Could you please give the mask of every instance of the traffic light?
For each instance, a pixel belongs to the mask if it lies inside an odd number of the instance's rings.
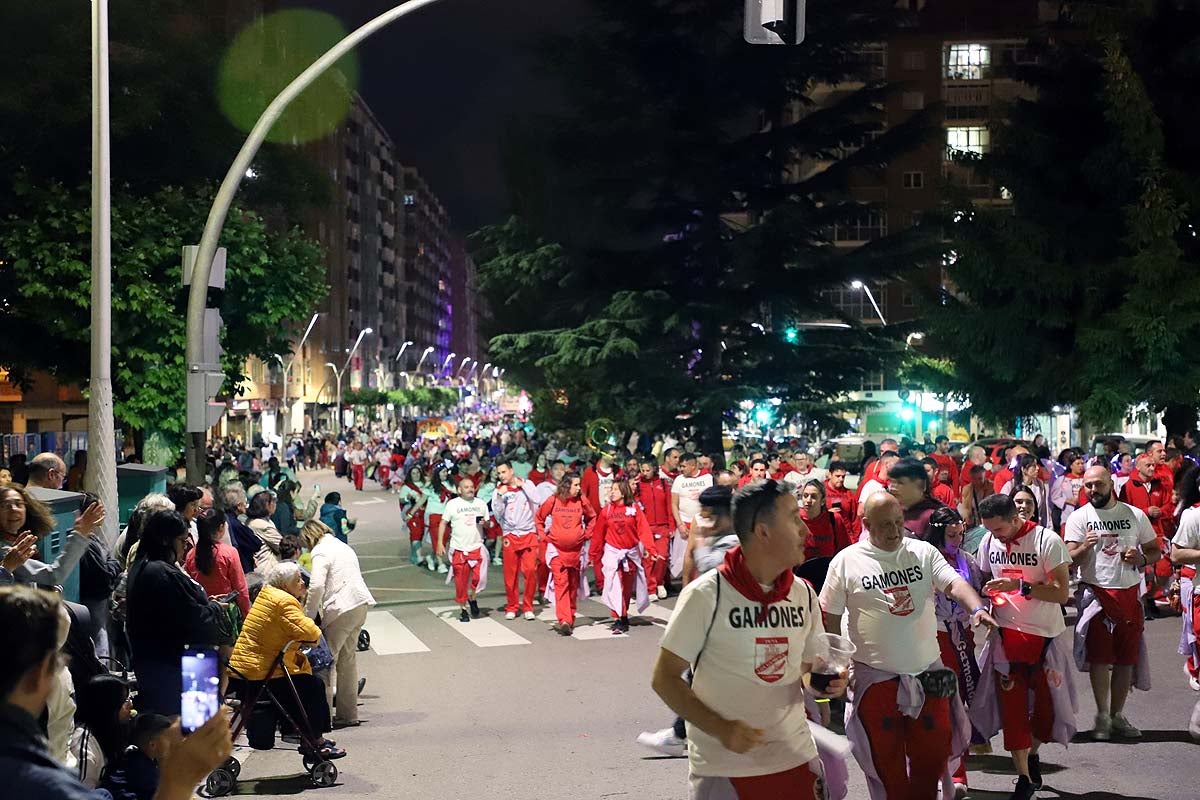
[[[798,344],[800,339],[800,334],[799,329],[794,326],[790,326],[785,329],[784,334],[785,341],[790,344]]]

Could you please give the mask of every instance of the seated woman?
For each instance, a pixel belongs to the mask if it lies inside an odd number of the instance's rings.
[[[306,592],[299,565],[294,562],[280,562],[268,574],[266,583],[256,598],[244,623],[230,659],[230,690],[235,693],[244,690],[246,681],[265,681],[274,696],[296,721],[302,717],[282,670],[275,666],[276,657],[287,647],[282,663],[292,680],[313,734],[318,737],[332,730],[330,712],[323,683],[314,675],[307,659],[295,643],[317,643],[321,632],[313,620],[305,616],[301,600]],[[331,740],[323,739],[321,744],[322,756],[328,759],[345,757],[345,751],[337,748]],[[302,754],[313,755],[300,746]]]
[[[70,741],[70,752],[77,762],[76,775],[85,786],[95,789],[106,766],[119,760],[129,742],[129,729],[133,706],[128,682],[115,675],[103,674],[94,676],[76,690],[76,726]]]
[[[228,616],[224,606],[209,599],[203,588],[188,576],[179,565],[189,542],[189,527],[183,516],[174,510],[152,512],[142,530],[136,559],[127,576],[126,625],[132,652],[132,665],[138,678],[137,708],[141,712],[152,712],[173,716],[180,714],[181,656],[185,646],[216,646],[221,636],[219,618]]]

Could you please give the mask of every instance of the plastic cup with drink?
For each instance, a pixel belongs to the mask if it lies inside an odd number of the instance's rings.
[[[824,633],[819,639],[818,645],[819,653],[814,656],[810,681],[813,689],[822,693],[826,693],[831,682],[848,669],[856,649],[854,644],[847,638],[838,634]]]

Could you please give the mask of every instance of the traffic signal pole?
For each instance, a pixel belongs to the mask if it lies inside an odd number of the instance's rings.
[[[189,376],[206,371],[203,349],[204,322],[210,270],[224,223],[240,184],[271,128],[291,102],[321,75],[362,41],[398,19],[440,1],[436,0],[408,0],[362,25],[329,50],[285,87],[263,112],[240,149],[217,191],[200,240],[188,297],[186,333],[186,363]],[[207,428],[194,421],[205,418],[201,406],[207,406],[208,400],[199,381],[189,378],[187,388],[187,408],[201,413],[190,413],[185,451],[188,483],[201,484],[205,477]]]

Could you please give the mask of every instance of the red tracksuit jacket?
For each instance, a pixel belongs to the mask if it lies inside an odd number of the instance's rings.
[[[670,484],[664,479],[657,476],[648,481],[639,478],[633,485],[638,499],[642,506],[648,523],[651,529],[660,533],[674,530],[676,525],[671,508],[670,497]]]
[[[598,515],[596,523],[592,528],[591,542],[589,550],[593,562],[600,562],[606,542],[620,549],[631,549],[641,543],[647,554],[654,552],[653,538],[646,515],[636,503],[632,506],[627,506],[622,503],[611,503]]]
[[[594,520],[596,515],[590,503],[584,498],[570,498],[563,500],[556,495],[546,500],[537,511],[535,518],[537,534],[556,547],[564,564],[568,566],[579,566],[580,552],[587,538],[584,527]],[[548,531],[545,526],[545,521],[548,515],[552,520]]]

